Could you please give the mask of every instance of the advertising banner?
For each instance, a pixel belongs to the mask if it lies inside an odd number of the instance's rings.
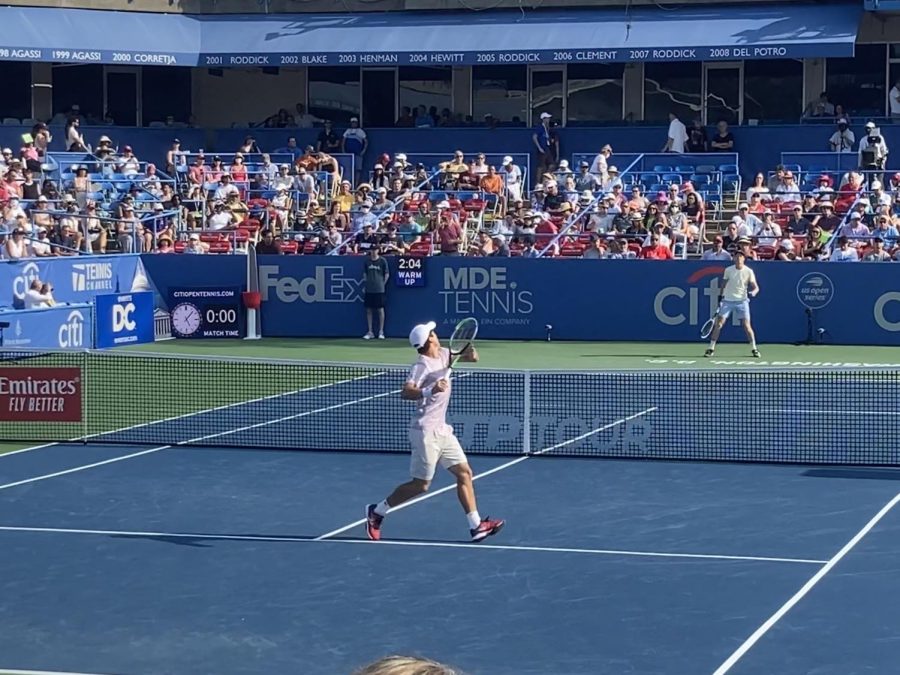
[[[82,392],[81,369],[76,367],[0,367],[0,421],[59,422],[82,422]]]
[[[86,304],[78,305],[62,305],[41,309],[0,312],[0,322],[10,324],[3,331],[3,347],[8,348],[20,347],[30,349],[85,349],[93,347],[93,306]]]
[[[95,304],[96,330],[95,347],[100,348],[109,348],[126,344],[137,344],[153,342],[155,338],[154,331],[154,294],[149,291],[117,295],[101,295],[96,297]]]

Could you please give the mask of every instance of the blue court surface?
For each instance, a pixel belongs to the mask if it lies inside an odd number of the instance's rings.
[[[392,653],[425,654],[474,675],[689,674],[701,673],[841,675],[896,672],[900,657],[896,612],[900,602],[900,472],[888,469],[842,468],[548,458],[474,457],[480,511],[507,520],[504,531],[481,545],[469,544],[466,520],[444,475],[426,498],[387,516],[382,543],[367,542],[360,521],[365,503],[381,499],[406,476],[408,456],[198,448],[150,449],[56,445],[0,458],[0,672],[21,670],[140,675],[170,673],[347,675],[366,663]]]

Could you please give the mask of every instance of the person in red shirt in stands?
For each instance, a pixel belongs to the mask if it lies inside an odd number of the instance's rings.
[[[446,201],[442,201],[437,206],[437,237],[441,254],[451,256],[459,255],[459,249],[463,234],[462,229],[455,214],[450,209],[450,204]]]
[[[658,234],[654,233],[650,239],[650,245],[643,248],[640,255],[641,259],[668,260],[672,260],[674,256],[671,249],[660,242],[660,238]]]

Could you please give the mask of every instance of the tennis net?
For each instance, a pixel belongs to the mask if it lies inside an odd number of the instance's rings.
[[[456,371],[449,417],[464,447],[472,453],[811,463],[892,465],[900,463],[900,370],[874,369],[830,371],[794,370],[775,371],[747,370],[698,371],[660,370],[593,372],[554,371],[501,371],[466,368]],[[147,445],[184,445],[369,452],[408,452],[407,432],[414,406],[398,397],[408,371],[402,367],[356,364],[281,362],[107,351],[103,352],[0,353],[0,442],[78,442]]]

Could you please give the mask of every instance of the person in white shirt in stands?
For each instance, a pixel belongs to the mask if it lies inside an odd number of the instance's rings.
[[[26,239],[24,230],[18,228],[13,231],[11,235],[7,237],[3,245],[3,259],[8,260],[17,260],[27,258],[29,254],[28,247],[28,243]]]
[[[784,171],[783,182],[776,187],[775,194],[776,201],[783,202],[798,202],[802,201],[802,197],[800,189],[795,180],[792,171]]]
[[[754,233],[758,244],[764,246],[774,246],[782,236],[782,231],[779,225],[774,221],[774,213],[771,211],[765,211],[763,220]]]
[[[51,307],[56,304],[52,294],[52,286],[44,283],[37,278],[34,278],[29,287],[25,292],[24,297],[24,309],[33,309]]]
[[[450,350],[442,347],[435,332],[436,323],[431,322],[415,326],[410,333],[409,342],[418,353],[418,358],[412,367],[401,393],[401,399],[417,402],[417,411],[408,433],[412,451],[410,470],[411,480],[400,485],[382,502],[366,505],[366,533],[370,540],[380,540],[382,522],[390,510],[426,492],[431,484],[438,464],[447,469],[456,479],[458,497],[468,520],[470,535],[474,543],[500,532],[505,521],[481,517],[477,508],[473,480],[473,474],[464,451],[445,418],[451,394]],[[461,361],[473,363],[478,361],[478,354],[470,345],[460,356]]]
[[[36,239],[29,242],[31,255],[34,257],[48,257],[52,256],[51,246],[48,239],[46,227],[39,227],[36,234]]]
[[[509,196],[509,202],[521,201],[522,197],[522,173],[518,166],[514,164],[512,156],[505,156],[502,161],[502,165],[501,172],[505,180],[506,189]]]
[[[898,79],[889,92],[890,114],[892,118],[900,118],[900,79]]]
[[[663,152],[684,153],[685,147],[688,137],[687,131],[685,126],[678,118],[674,112],[670,112],[669,115],[670,124],[669,125],[667,141],[662,150]]]
[[[602,147],[600,152],[594,159],[589,172],[599,178],[602,185],[608,182],[608,161],[613,153],[612,147],[608,144]]]
[[[722,236],[716,235],[714,239],[712,248],[705,251],[702,256],[702,259],[706,261],[720,261],[731,260],[732,258],[731,254],[724,249],[724,241]]]
[[[368,141],[366,132],[360,127],[358,118],[352,117],[350,120],[350,127],[343,132],[342,141],[342,152],[355,155],[356,181],[358,184],[363,165],[362,162],[368,146]]]
[[[846,236],[841,236],[838,240],[838,247],[832,253],[829,259],[832,262],[855,262],[859,260],[858,252],[856,248],[850,246],[850,239]]]
[[[761,356],[756,344],[755,334],[751,324],[749,302],[749,298],[757,295],[760,289],[753,270],[745,265],[745,255],[739,251],[734,254],[734,264],[724,270],[722,288],[720,292],[719,307],[712,332],[709,346],[705,352],[705,357],[713,357],[717,341],[722,328],[727,320],[733,312],[741,322],[752,350],[752,356],[757,359]]]
[[[833,133],[829,140],[830,149],[834,152],[852,152],[856,142],[855,133],[849,129],[848,121],[842,118],[838,120],[837,124],[838,130]]]
[[[239,195],[240,193],[239,189],[232,182],[231,174],[225,173],[220,177],[219,185],[214,192],[213,199],[217,201],[225,202],[231,194]]]

